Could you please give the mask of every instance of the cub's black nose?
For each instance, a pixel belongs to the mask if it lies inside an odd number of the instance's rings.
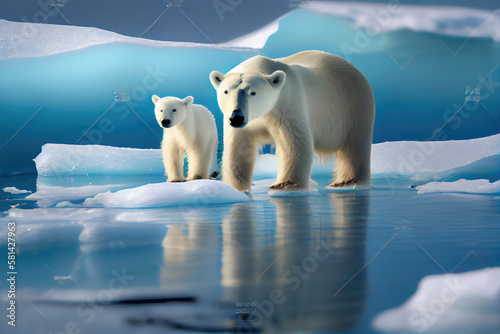
[[[171,121],[168,119],[163,119],[161,123],[163,127],[168,127],[170,125]]]
[[[244,126],[243,125],[245,120],[244,116],[235,114],[233,113],[232,117],[229,120],[231,126],[236,128]]]

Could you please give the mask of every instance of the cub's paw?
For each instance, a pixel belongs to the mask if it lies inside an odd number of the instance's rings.
[[[357,180],[358,179],[354,178],[353,179],[346,181],[337,182],[335,181],[327,187],[334,188],[347,187],[356,186]]]
[[[285,182],[278,183],[271,186],[270,185],[270,189],[277,190],[296,190],[298,189],[298,185],[295,182],[291,181],[283,181]]]
[[[186,182],[186,180],[167,180],[167,182],[174,183]]]
[[[203,179],[203,177],[199,175],[195,175],[195,176],[188,178],[187,181],[189,181]]]

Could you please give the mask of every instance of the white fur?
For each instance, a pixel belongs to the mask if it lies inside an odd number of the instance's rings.
[[[189,96],[182,100],[175,97],[168,97],[160,98],[155,95],[151,98],[155,104],[155,112],[156,118],[159,124],[164,130],[162,144],[162,148],[165,171],[168,178],[167,182],[180,182],[186,180],[183,173],[184,165],[184,157],[187,152],[188,160],[188,175],[187,180],[202,179],[208,179],[210,170],[216,162],[216,158],[218,142],[216,124],[213,116],[207,108],[201,105],[193,104],[193,98]],[[167,119],[171,122],[167,128],[162,125],[162,121]]]
[[[341,57],[318,51],[305,51],[288,57],[274,60],[261,56],[254,57],[240,64],[226,75],[213,71],[209,77],[217,93],[219,105],[224,115],[224,126],[223,181],[241,191],[250,190],[252,175],[258,146],[275,142],[279,168],[277,182],[271,188],[284,189],[306,188],[309,181],[314,151],[322,160],[336,155],[333,186],[357,185],[363,187],[371,186],[370,159],[373,127],[375,114],[375,104],[372,90],[366,78],[352,65]],[[242,110],[236,114],[244,116],[245,122],[240,128],[231,127],[230,122],[234,110]]]

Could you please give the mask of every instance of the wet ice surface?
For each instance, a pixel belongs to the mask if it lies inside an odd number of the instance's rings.
[[[259,181],[254,189],[255,201],[223,205],[203,204],[168,208],[130,209],[75,207],[33,207],[33,203],[12,196],[1,202],[19,206],[6,211],[1,222],[16,221],[18,233],[18,323],[15,329],[20,333],[43,333],[64,331],[65,326],[77,326],[84,333],[158,333],[168,331],[217,331],[260,330],[266,332],[373,332],[372,321],[382,312],[402,305],[416,290],[421,279],[428,275],[462,272],[500,265],[500,230],[496,219],[500,206],[499,197],[462,194],[417,194],[417,190],[408,188],[408,179],[376,178],[372,190],[352,190],[330,193],[323,190],[330,178],[316,178],[318,194],[306,197],[270,198],[265,189],[270,180]],[[55,186],[80,186],[91,181],[97,186],[106,180],[84,176],[51,182]],[[130,177],[110,180],[129,187],[161,181],[152,176],[134,179]],[[475,311],[485,304],[464,303],[463,316],[482,317]],[[493,324],[499,315],[491,312],[483,315]],[[6,236],[3,230],[0,241],[4,250]],[[3,321],[0,325],[3,332],[7,325]]]

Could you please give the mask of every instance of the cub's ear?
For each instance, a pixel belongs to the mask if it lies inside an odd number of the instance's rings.
[[[194,100],[195,99],[191,96],[188,96],[182,100],[183,103],[188,106],[192,104]]]
[[[280,70],[278,70],[267,76],[268,82],[269,80],[270,85],[276,88],[281,88],[284,84],[286,80],[286,73]]]
[[[160,99],[161,98],[156,95],[153,95],[152,98],[153,103],[156,105],[156,104]]]
[[[219,86],[225,78],[224,74],[221,73],[217,71],[214,71],[210,73],[210,80],[214,88],[217,90]]]

